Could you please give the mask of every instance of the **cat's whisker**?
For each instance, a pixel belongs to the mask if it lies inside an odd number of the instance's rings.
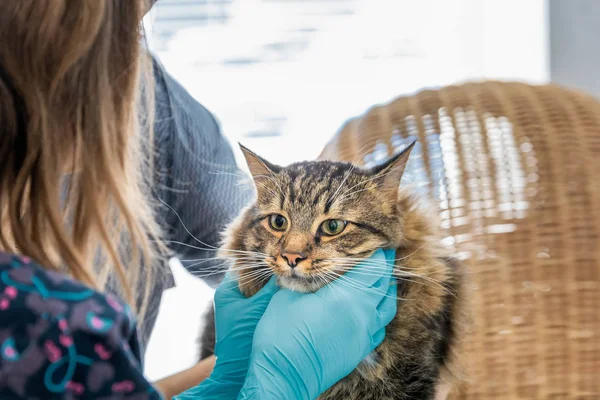
[[[223,263],[219,265],[224,265],[231,264],[233,261],[230,259],[226,259],[219,257],[214,258],[204,259],[196,259],[200,261],[185,265],[186,268],[190,268],[204,263],[206,262],[219,260]],[[243,261],[241,262],[256,261],[261,259],[264,257],[260,256],[247,255],[245,256],[239,256],[235,257],[235,261]],[[179,260],[182,262],[190,262],[196,260]]]
[[[246,268],[242,268],[234,270],[232,269],[228,270],[228,272],[234,272],[241,279],[257,275],[257,274],[262,273],[266,270],[269,269],[264,265],[257,264],[255,265],[249,266]]]
[[[339,274],[332,271],[328,271],[330,277],[334,277],[336,281],[341,284],[345,284],[352,288],[361,290],[372,293],[381,294],[385,297],[394,298],[398,299],[398,297],[389,295],[387,294],[387,290],[379,289],[371,287],[365,287],[364,285],[357,283],[357,281],[342,274]]]
[[[201,264],[203,262],[196,262],[191,264],[185,265],[185,267],[188,271],[194,267]],[[218,264],[221,266],[225,267],[228,264]],[[224,271],[227,268],[223,268]],[[214,269],[214,266],[213,267]]]
[[[412,270],[404,269],[397,267],[394,269],[394,273],[409,275],[414,276],[431,276],[435,275],[439,273],[439,268],[433,266],[429,268],[425,268],[417,270]],[[360,269],[367,270],[372,272],[381,274],[389,270],[389,267],[375,266],[371,267],[361,266]],[[356,267],[356,264],[350,264],[336,263],[334,267],[347,267],[352,268]]]
[[[204,268],[200,270],[195,270],[189,271],[191,275],[202,278],[205,278],[226,273],[228,270],[226,264],[220,264],[222,265],[214,266],[211,268]]]
[[[411,258],[413,256],[418,252],[430,244],[425,242],[410,253],[402,257],[396,258],[390,261],[398,262],[399,261],[404,261]],[[342,258],[328,258],[327,261],[341,261],[341,262],[349,260],[360,262],[367,260],[366,258],[359,258],[346,257]],[[387,266],[389,261],[375,261],[369,260],[367,264],[371,264]]]
[[[409,277],[417,279],[408,279],[407,277],[394,274],[393,275],[396,279],[401,280],[406,282],[410,282],[433,288],[440,288],[447,292],[447,288],[440,284],[438,281],[425,279],[425,278],[419,275],[413,275]],[[374,276],[379,276],[379,273],[370,273],[366,271],[353,271],[353,273],[361,275]],[[343,276],[347,278],[346,276],[329,270],[330,274],[332,272],[338,274],[337,276]],[[419,278],[424,280],[427,282],[422,282],[418,280]]]
[[[338,201],[342,201],[352,196],[353,195],[366,191],[370,190],[371,189],[370,187],[366,187],[352,192],[347,194],[345,192],[338,200]]]
[[[260,188],[268,192],[273,196],[275,197],[279,197],[280,194],[281,196],[281,192],[279,193],[277,193],[274,191],[264,183],[259,181],[255,181],[255,185]]]
[[[369,288],[365,288],[365,287],[359,284],[353,279],[343,275],[335,275],[337,280],[340,280],[340,282],[348,284],[351,284],[353,288],[356,288],[369,291],[370,292],[376,293],[380,294],[384,292],[382,289]],[[405,300],[405,299],[395,296],[393,296],[387,295],[387,289],[385,292],[385,297],[395,298],[401,300]],[[413,281],[407,280],[405,280],[411,282]]]
[[[396,258],[389,261],[401,261],[410,257],[415,254],[419,251],[426,247],[430,243],[423,243],[409,254],[402,257]],[[363,261],[367,258],[344,257],[342,258],[328,258],[329,261],[329,259],[342,260],[350,260]],[[377,261],[369,261],[374,263]],[[387,263],[385,262],[379,262],[382,263]],[[375,249],[372,250],[375,251]]]
[[[183,221],[179,214],[174,208],[161,199],[158,200],[161,202],[171,210],[173,211],[184,229],[192,238],[202,245],[208,248],[203,248],[176,241],[165,240],[164,243],[173,243],[185,246],[199,250],[210,251],[216,251],[220,250],[226,252],[254,254],[261,254],[257,252],[252,252],[240,250],[223,249],[219,249],[219,247],[210,245],[205,243],[192,234],[186,226]],[[266,253],[261,255],[266,256]]]
[[[412,272],[404,271],[399,271],[395,270],[392,274],[395,278],[405,280],[403,281],[408,281],[407,277],[408,278],[415,278],[418,280],[410,280],[413,282],[425,285],[431,287],[437,287],[442,289],[446,291],[449,289],[441,284],[441,281],[431,278],[426,275]],[[365,275],[369,275],[378,276],[385,270],[381,269],[374,269],[362,268],[358,271],[353,271],[353,273]],[[419,278],[425,282],[418,281]],[[431,285],[424,283],[429,282]]]
[[[255,178],[264,178],[268,181],[272,182],[278,191],[279,192],[278,194],[283,196],[285,193],[281,186],[279,182],[276,178],[272,171],[269,170],[269,175],[259,174],[254,175],[254,183],[257,185],[262,185],[262,187],[266,189],[271,189],[269,188],[267,187],[265,183],[261,182]],[[270,191],[273,195],[277,195],[277,193],[275,193],[271,190]]]
[[[418,269],[408,269],[402,266],[396,265],[393,269],[409,273],[412,273],[412,271],[430,271],[426,275],[430,274],[434,274],[439,271],[439,266],[444,264],[443,260],[441,262],[425,267],[421,267]],[[375,264],[368,265],[364,264],[357,268],[373,270],[376,271],[384,272],[390,269],[388,265],[373,265]],[[339,261],[332,261],[332,264],[336,266],[353,267],[357,267],[359,264],[352,262],[346,263]]]
[[[231,272],[239,271],[243,271],[251,269],[263,264],[257,262],[253,264],[248,264],[242,268],[239,267],[235,268],[230,267],[230,263],[223,263],[206,267],[199,268],[194,272],[205,273],[219,273],[225,271],[233,271]],[[190,268],[189,266],[186,267]]]
[[[360,182],[347,189],[346,191],[342,193],[341,197],[338,198],[338,201],[342,201],[350,197],[355,194],[368,190],[372,187],[366,185],[369,183],[377,179],[380,179],[394,172],[396,168],[400,168],[401,166],[397,167],[393,168],[383,174],[381,174],[371,177],[368,179]],[[355,188],[361,186],[366,186],[362,188],[355,191],[351,191]]]
[[[340,190],[351,174],[354,170],[356,165],[352,164],[350,168],[346,173],[343,179],[338,187],[334,193],[327,201],[328,204],[333,204]]]
[[[203,261],[207,261],[222,260],[222,258],[220,257],[210,257],[206,258],[188,259],[179,259],[180,262],[190,262]]]
[[[260,265],[265,265],[263,261],[261,260],[249,260],[240,264],[240,263],[232,265],[229,269],[229,270],[234,271],[243,270],[253,266]]]
[[[210,248],[200,247],[192,245],[182,242],[174,240],[162,240],[163,243],[170,244],[175,244],[195,249],[205,251],[215,251],[215,252],[219,250],[219,248],[210,246]]]
[[[322,285],[323,286],[327,284],[328,282],[324,276],[320,274],[316,274],[315,276],[321,281]]]
[[[355,158],[353,159],[351,163],[352,165],[356,165],[360,160],[364,159],[365,156],[371,152],[371,147],[369,144],[365,144],[362,146],[357,150]]]
[[[245,273],[242,275],[238,275],[238,281],[240,281],[246,279],[250,279],[254,277],[264,275],[267,271],[271,271],[267,268],[262,267],[264,268],[256,268],[255,270]]]
[[[255,250],[236,250],[232,249],[222,248],[220,252],[223,254],[231,253],[234,255],[242,254],[243,255],[255,255],[264,257],[268,257],[269,256],[265,253],[260,252]]]
[[[268,266],[263,263],[257,263],[253,264],[250,264],[242,266],[244,267],[230,268],[229,271],[238,273],[241,272],[247,273],[245,272],[248,271],[252,272],[255,270],[262,269],[266,269],[267,267]]]
[[[231,261],[229,257],[217,256],[213,257],[202,258],[192,259],[179,259],[179,261],[184,262],[206,261],[222,260],[223,261],[228,260],[226,261]],[[235,260],[239,260],[252,259],[257,258],[252,254],[241,254],[243,255],[239,255],[235,256]],[[262,257],[262,254],[258,256]]]
[[[387,295],[387,291],[386,293],[386,297],[392,298],[396,298],[398,300],[407,301],[411,301],[410,299],[406,299],[404,298],[391,296]],[[336,280],[340,278],[345,278],[348,280],[349,278],[343,276],[343,275],[340,277],[334,276],[330,276],[330,279],[331,281]],[[403,281],[414,283],[414,281],[406,279]],[[348,286],[348,282],[342,281],[341,282],[343,284],[347,284]],[[356,288],[356,286],[351,286],[354,288]],[[361,287],[358,288],[362,288],[362,285]],[[382,292],[377,292],[380,293]]]
[[[442,288],[445,292],[450,290],[438,280],[430,278],[427,273],[417,273],[420,271],[425,271],[432,270],[431,274],[439,273],[439,267],[443,265],[447,260],[442,261],[423,269],[419,269],[419,271],[411,271],[397,267],[392,274],[397,278],[407,281],[406,277],[416,278],[418,280],[412,280],[413,282],[432,287]],[[377,275],[388,270],[388,265],[373,265],[374,263],[366,264],[360,266],[361,271],[353,271],[357,273],[373,275]],[[357,265],[354,263],[345,263],[343,259],[338,259],[341,261],[334,262],[330,260],[336,267],[353,267]],[[426,282],[418,281],[420,279]]]
[[[269,278],[273,275],[273,271],[271,269],[265,268],[267,269],[262,270],[258,273],[253,275],[245,276],[239,279],[238,280],[238,286],[242,287],[244,286],[248,286],[253,283],[257,282],[264,281],[268,278]]]
[[[252,181],[250,176],[247,175],[240,171],[236,173],[229,172],[225,171],[209,171],[208,173],[212,175],[217,175],[232,176],[238,178],[238,182],[236,184],[239,186],[248,186],[252,185]]]
[[[221,271],[215,271],[207,273],[204,271],[196,271],[190,272],[190,274],[196,277],[205,279],[206,278],[212,277],[218,275],[223,274],[227,271],[224,269]]]
[[[357,167],[356,165],[358,161],[364,157],[369,151],[367,145],[363,145],[359,150],[355,159],[351,163],[349,170],[346,173],[342,181],[332,196],[328,199],[327,204],[333,204],[337,200],[341,189],[351,175]],[[367,148],[364,152],[361,151]],[[343,195],[345,192],[341,194]],[[353,186],[354,187],[357,185]]]
[[[398,168],[402,168],[403,166],[404,165],[400,165],[393,168],[392,168],[383,174],[380,174],[373,176],[366,180],[362,181],[355,185],[351,187],[342,194],[345,195],[354,188],[359,186],[364,185],[373,181],[384,177],[390,174],[396,170]]]
[[[170,209],[177,217],[182,226],[189,235],[199,243],[205,246],[215,249],[217,249],[217,247],[207,244],[202,241],[192,234],[186,226],[178,212],[171,206],[161,199],[157,199]]]
[[[218,251],[222,253],[246,254],[255,254],[263,257],[267,257],[268,255],[264,253],[253,251],[235,250],[231,249],[221,248],[210,246],[213,248],[205,248],[197,246],[192,245],[178,241],[172,240],[163,240],[164,243],[170,243],[179,245],[199,250],[204,251],[213,251],[217,252]],[[213,258],[224,258],[219,256]],[[186,261],[192,261],[191,259]],[[207,258],[202,258],[205,259]]]
[[[220,258],[225,261],[236,262],[244,262],[250,260],[250,261],[255,260],[263,260],[267,258],[267,256],[262,254],[232,254],[230,255],[221,255]]]
[[[262,261],[256,261],[252,262],[245,263],[241,266],[239,265],[233,266],[229,268],[222,268],[226,266],[231,262],[226,262],[216,265],[205,268],[203,268],[203,271],[194,271],[197,273],[201,273],[205,271],[211,272],[212,270],[215,274],[230,270],[231,271],[235,272],[239,271],[243,271],[256,268],[261,267],[265,265]],[[186,267],[188,268],[192,267],[196,264],[192,264]]]
[[[217,175],[226,175],[238,177],[246,177],[246,174],[238,170],[235,170],[238,172],[230,172],[222,170],[221,171],[215,170],[211,171],[209,171],[208,174]]]

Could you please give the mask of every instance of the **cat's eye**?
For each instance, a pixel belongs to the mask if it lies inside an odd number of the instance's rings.
[[[342,232],[345,228],[347,224],[346,221],[341,220],[337,219],[330,219],[325,221],[321,225],[321,231],[325,234],[329,236],[333,236],[338,234]]]
[[[287,219],[283,216],[279,214],[271,214],[268,218],[269,225],[273,230],[280,231],[284,231],[287,229],[288,223]]]

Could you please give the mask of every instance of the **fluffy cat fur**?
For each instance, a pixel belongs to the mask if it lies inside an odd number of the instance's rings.
[[[394,275],[398,281],[398,313],[386,329],[386,338],[370,356],[353,372],[321,395],[320,400],[418,399],[429,400],[441,395],[442,388],[456,384],[459,376],[457,365],[461,333],[465,318],[463,273],[452,253],[441,244],[434,213],[425,213],[419,206],[419,201],[399,185],[412,145],[382,165],[371,169],[360,169],[350,164],[324,161],[303,162],[284,167],[274,165],[242,147],[257,189],[257,201],[245,209],[227,230],[221,256],[230,259],[239,276],[241,292],[250,297],[263,286],[273,273],[277,275],[279,285],[296,291],[313,292],[372,254],[378,248],[397,248]],[[211,310],[207,318],[208,323],[201,341],[201,358],[211,355],[214,344],[214,318]],[[323,229],[323,222],[333,219],[345,221],[345,227],[339,234],[328,236]],[[284,230],[276,230],[269,221],[271,215],[282,215],[288,222]],[[293,258],[299,255],[295,268],[290,267],[286,254]]]

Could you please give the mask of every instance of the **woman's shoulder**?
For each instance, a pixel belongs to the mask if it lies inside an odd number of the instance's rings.
[[[5,312],[17,309],[22,312],[26,311],[42,319],[50,321],[61,321],[69,317],[73,318],[74,328],[85,329],[92,331],[107,332],[109,328],[117,323],[125,323],[119,333],[129,336],[133,333],[135,326],[135,319],[129,307],[121,301],[110,295],[102,294],[63,274],[45,269],[33,262],[29,258],[0,252],[0,322]]]
[[[28,257],[8,253],[0,252],[0,287],[4,288],[15,286],[21,287],[25,293],[30,293],[35,292],[44,295],[48,294],[46,289],[61,290],[63,289],[81,293],[79,297],[96,295],[103,296],[79,282],[63,274],[43,268],[33,261]],[[71,296],[60,296],[66,299]]]
[[[25,257],[0,253],[0,398],[7,396],[17,398],[59,398],[77,396],[96,398],[140,394],[145,398],[159,398],[143,377],[140,361],[140,352],[134,318],[128,306],[112,296],[101,294],[62,274],[46,270]]]

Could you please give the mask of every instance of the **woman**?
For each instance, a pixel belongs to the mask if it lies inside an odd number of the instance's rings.
[[[140,73],[148,73],[140,54],[138,22],[146,7],[142,1],[94,0],[41,2],[37,0],[0,3],[0,233],[0,398],[157,398],[173,396],[164,382],[154,386],[143,377],[134,313],[143,317],[149,295],[148,283],[157,269],[139,267],[155,265],[163,248],[147,190],[152,150],[138,135],[140,124],[135,104],[151,105],[136,98]],[[273,280],[251,299],[240,296],[234,276],[228,276],[216,292],[217,362],[208,379],[177,397],[203,399],[226,398],[312,399],[347,374],[383,339],[386,326],[395,312],[395,285],[390,284],[391,267],[382,277],[364,273],[358,265],[353,287],[333,284],[310,296],[278,289]],[[119,288],[119,294],[128,304],[102,292],[109,281]],[[379,251],[372,257],[377,264],[394,257],[393,253]],[[70,175],[65,196],[60,193],[64,175]],[[140,118],[148,126],[152,118]],[[197,375],[211,372],[208,366]],[[389,288],[387,293],[372,288]]]

